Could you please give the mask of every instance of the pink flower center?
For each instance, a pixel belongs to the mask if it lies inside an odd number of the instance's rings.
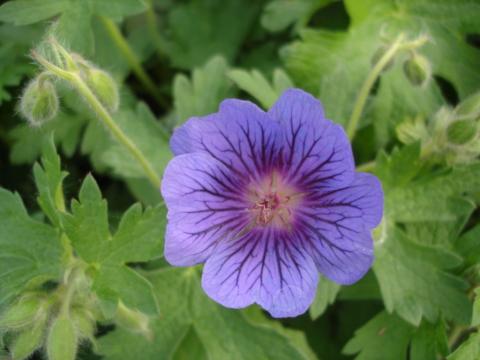
[[[290,228],[292,224],[294,210],[303,196],[292,186],[286,183],[278,172],[273,172],[258,182],[251,183],[248,189],[248,201],[252,204],[249,209],[252,214],[253,226],[262,226],[271,225],[286,228]]]

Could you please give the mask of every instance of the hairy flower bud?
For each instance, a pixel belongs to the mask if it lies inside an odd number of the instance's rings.
[[[16,303],[14,304],[3,313],[0,318],[0,329],[17,330],[32,323],[46,311],[44,298],[35,294],[33,295],[28,295],[22,298]]]
[[[45,122],[50,120],[56,116],[59,106],[58,96],[54,85],[50,80],[43,78],[41,74],[40,76],[31,81],[25,89],[20,102],[20,112],[32,126],[40,126]]]
[[[404,63],[403,69],[406,77],[413,85],[418,86],[423,86],[428,82],[431,77],[431,67],[429,62],[427,58],[423,56],[418,54],[414,54],[408,59]]]
[[[151,338],[152,336],[151,330],[149,326],[149,317],[140,311],[131,309],[124,304],[123,302],[119,301],[116,314],[116,320],[117,324],[133,332],[141,334],[147,338]]]
[[[11,356],[13,360],[21,360],[26,359],[36,350],[42,345],[47,322],[47,317],[45,313],[34,323],[32,327],[28,328],[19,334],[14,341],[10,349]]]
[[[100,101],[109,111],[114,112],[118,109],[119,103],[119,99],[118,88],[116,83],[110,74],[102,70],[94,68],[89,68],[85,74],[85,80],[87,84]]]
[[[477,121],[480,117],[480,91],[468,97],[459,104],[458,105],[455,110],[455,113],[458,118],[470,118]]]
[[[447,133],[447,139],[449,143],[456,145],[462,145],[466,144],[472,140],[473,140],[477,133],[477,125],[475,121],[467,120],[458,120],[453,122],[448,126],[446,131]]]
[[[87,339],[92,341],[94,340],[95,326],[95,318],[93,314],[87,309],[83,308],[73,308],[71,315],[72,321],[74,325],[77,330],[79,339]]]
[[[421,142],[428,138],[428,132],[425,120],[422,116],[418,116],[414,118],[408,118],[401,122],[396,128],[396,133],[399,140],[403,143],[408,145],[419,141]]]
[[[71,319],[67,316],[61,313],[53,322],[48,334],[46,346],[48,358],[50,360],[74,360],[77,352],[78,344],[77,332]]]

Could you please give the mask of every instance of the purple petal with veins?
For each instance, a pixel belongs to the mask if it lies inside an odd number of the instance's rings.
[[[162,194],[168,208],[168,222],[165,243],[165,257],[172,265],[183,266],[205,263],[202,281],[203,288],[211,298],[227,307],[240,308],[257,303],[275,317],[287,317],[296,316],[306,311],[314,298],[319,273],[340,284],[350,284],[360,279],[370,268],[373,260],[373,243],[370,232],[380,222],[383,211],[383,194],[379,181],[372,175],[355,172],[353,156],[349,142],[342,128],[325,118],[320,102],[309,94],[297,89],[290,89],[285,92],[267,113],[250,102],[238,100],[225,100],[217,113],[189,120],[173,134],[171,141],[172,150],[176,155],[166,168],[162,185]]]

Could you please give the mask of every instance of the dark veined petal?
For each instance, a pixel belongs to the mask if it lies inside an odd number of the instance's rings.
[[[312,302],[314,297],[318,279],[318,273],[312,258],[305,252],[293,243],[287,232],[268,228],[254,229],[242,236],[220,243],[205,264],[202,281],[203,288],[209,296],[226,307],[239,308],[247,306],[253,303],[258,303],[274,317],[292,317],[304,313]]]
[[[244,227],[248,221],[245,210],[247,206],[241,195],[242,186],[225,166],[207,154],[201,153],[192,153],[178,156],[171,160],[166,169],[162,183],[162,193],[168,209],[167,217],[168,221],[165,242],[165,258],[173,265],[184,266],[196,264],[205,261],[217,243],[226,238],[232,233],[236,233]]]
[[[231,99],[222,102],[218,113],[199,118],[193,118],[189,120],[181,127],[174,132],[170,143],[173,151],[176,155],[185,153],[202,152],[208,154],[220,162],[236,176],[246,180],[254,178],[270,169],[276,164],[283,139],[282,130],[278,123],[274,121],[263,111],[251,102]]]
[[[325,118],[321,103],[311,95],[299,89],[290,89],[285,91],[269,111],[270,115],[282,125],[285,137],[283,151],[285,172],[290,180],[306,190],[312,190],[346,185],[352,181],[354,172],[354,165],[353,156],[350,144],[342,127],[333,123]]]
[[[320,272],[330,279],[341,284],[350,284],[361,278],[369,269],[373,260],[373,242],[370,232],[381,220],[383,209],[383,195],[380,183],[375,176],[364,173],[357,173],[351,186],[313,194],[307,197],[303,206],[298,210],[297,227],[297,234],[307,250],[313,257]]]

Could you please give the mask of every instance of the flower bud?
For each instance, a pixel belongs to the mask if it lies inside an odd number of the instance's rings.
[[[31,324],[46,311],[45,302],[43,297],[33,294],[35,295],[29,295],[22,298],[5,311],[0,318],[0,329],[2,328],[10,330],[15,330]]]
[[[85,339],[94,340],[95,326],[95,318],[93,314],[88,310],[84,308],[74,308],[71,315],[73,323],[78,332],[78,336],[80,340]]]
[[[408,118],[403,121],[397,126],[395,130],[398,138],[401,142],[408,145],[420,141],[424,141],[428,136],[428,132],[427,128],[426,123],[423,117],[419,116],[413,118]]]
[[[463,118],[467,117],[476,120],[480,117],[480,91],[468,97],[464,100],[456,107],[455,111],[456,117]]]
[[[40,126],[45,122],[50,120],[56,116],[59,107],[59,103],[55,87],[51,81],[44,78],[43,79],[41,74],[40,76],[30,82],[24,91],[20,103],[20,112],[32,126]]]
[[[75,360],[78,344],[77,333],[72,320],[67,316],[61,313],[53,322],[49,331],[47,339],[46,347],[48,358],[50,360]]]
[[[149,317],[143,313],[137,310],[130,309],[120,301],[119,301],[116,314],[116,320],[117,324],[135,333],[141,334],[149,340],[152,336],[151,330],[149,326]]]
[[[447,128],[447,139],[449,143],[456,145],[462,145],[466,144],[472,140],[473,140],[477,133],[477,125],[475,121],[467,120],[458,120],[451,123]]]
[[[109,111],[114,112],[118,109],[119,103],[119,99],[118,88],[116,83],[112,77],[105,71],[94,68],[91,68],[86,71],[85,78],[86,83],[97,97],[98,99]]]
[[[41,347],[42,343],[43,343],[44,333],[46,329],[47,318],[46,314],[38,319],[32,327],[27,329],[20,333],[14,341],[12,346],[10,348],[11,358],[14,360],[21,360],[26,359],[36,350]]]
[[[404,62],[403,70],[407,78],[413,85],[418,86],[423,86],[430,80],[431,76],[431,68],[428,59],[423,56],[418,54],[415,54]]]

